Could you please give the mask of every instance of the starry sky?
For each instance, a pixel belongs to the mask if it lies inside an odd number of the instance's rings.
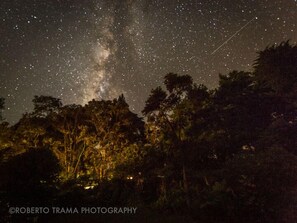
[[[3,114],[7,121],[14,123],[20,118],[21,114],[32,110],[32,100],[35,95],[50,95],[62,99],[63,104],[84,104],[93,99],[112,99],[123,93],[132,111],[140,113],[151,89],[161,85],[165,74],[171,72],[191,75],[196,83],[201,83],[213,89],[218,85],[218,73],[225,74],[232,70],[251,70],[257,51],[264,49],[268,45],[275,44],[290,39],[292,44],[297,43],[297,0],[135,0],[0,0],[0,96],[6,99],[6,107]]]

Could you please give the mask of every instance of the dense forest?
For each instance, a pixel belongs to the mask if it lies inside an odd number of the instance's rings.
[[[208,89],[206,86],[194,83],[191,76],[171,73],[164,76],[164,85],[151,90],[143,110],[143,118],[131,111],[123,95],[113,100],[93,100],[85,105],[63,105],[60,99],[49,96],[35,96],[33,100],[34,111],[24,114],[16,124],[11,125],[5,121],[5,117],[1,117],[0,132],[0,213],[2,222],[69,222],[117,222],[262,222],[297,222],[297,48],[288,42],[284,42],[278,45],[270,46],[258,53],[252,72],[233,71],[225,75],[219,75],[219,86],[215,89]],[[81,206],[134,206],[138,208],[137,214],[127,216],[79,215],[13,215],[8,213],[9,206],[58,206],[62,207]],[[0,108],[5,110],[5,101],[3,97],[0,101]]]

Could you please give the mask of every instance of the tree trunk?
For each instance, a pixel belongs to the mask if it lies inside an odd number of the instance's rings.
[[[165,177],[161,177],[161,181],[160,192],[161,196],[165,198],[166,200],[167,198],[167,191],[166,178]]]
[[[78,168],[80,161],[81,157],[84,152],[86,145],[85,147],[85,142],[83,145],[82,151],[80,153],[75,166],[74,171],[74,175],[76,179],[77,177],[78,172]]]
[[[182,170],[183,182],[183,186],[185,194],[185,196],[187,207],[190,207],[190,199],[189,194],[188,181],[186,171],[185,163],[183,162]]]

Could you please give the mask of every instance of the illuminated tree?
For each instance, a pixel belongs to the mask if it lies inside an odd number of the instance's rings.
[[[90,121],[96,130],[96,137],[97,143],[96,147],[97,155],[95,156],[93,165],[99,179],[110,177],[115,174],[114,170],[117,165],[124,165],[125,161],[128,157],[123,154],[130,153],[130,149],[135,150],[136,154],[139,149],[138,145],[141,141],[143,137],[144,131],[143,121],[130,111],[123,95],[112,101],[90,101],[85,107],[87,113],[90,118]]]
[[[0,163],[3,162],[7,161],[9,158],[19,153],[21,151],[16,148],[14,138],[14,132],[12,128],[10,127],[8,122],[2,122],[4,123],[0,123]]]
[[[51,124],[51,120],[49,115],[57,112],[62,105],[59,99],[49,96],[35,96],[33,100],[34,109],[31,113],[27,113],[23,114],[22,118],[13,126],[15,133],[16,142],[17,142],[16,146],[26,148],[24,149],[33,148],[43,147],[50,144],[48,140],[47,141],[48,135],[52,134]]]
[[[43,145],[43,140],[45,136],[47,133],[47,129],[49,125],[50,124],[48,119],[44,118],[37,117],[30,114],[24,114],[23,116],[13,127],[15,131],[15,137],[17,141],[17,146],[19,147],[23,147],[26,149],[31,148],[35,148],[39,147]]]
[[[62,167],[63,167],[63,179],[75,179],[82,175],[87,175],[88,172],[84,165],[84,162],[95,145],[94,142],[95,139],[93,131],[93,126],[88,123],[88,119],[85,115],[85,111],[83,107],[78,105],[68,105],[60,108],[58,112],[54,114],[51,114],[51,121],[52,127],[54,131],[53,137],[51,140],[53,143],[52,148],[57,157],[58,157]]]

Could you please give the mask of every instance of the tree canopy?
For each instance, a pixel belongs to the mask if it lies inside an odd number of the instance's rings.
[[[161,213],[167,217],[168,213],[182,217],[187,216],[190,222],[296,222],[297,216],[295,209],[297,202],[296,182],[297,110],[297,46],[286,41],[278,45],[270,46],[258,53],[253,72],[232,71],[227,74],[220,74],[217,89],[209,89],[201,84],[196,84],[191,76],[172,73],[165,74],[163,87],[157,86],[151,92],[146,101],[142,113],[144,117],[131,111],[123,94],[112,100],[93,100],[84,105],[63,105],[60,99],[49,96],[35,96],[33,101],[34,108],[32,112],[24,113],[20,120],[14,125],[4,122],[0,122],[0,210],[6,210],[8,204],[33,206],[42,201],[48,206],[60,204],[67,205],[137,206],[145,208],[150,213]],[[8,211],[2,214],[11,220],[17,220],[18,216],[9,215]],[[0,98],[0,110],[4,109],[4,99]]]

